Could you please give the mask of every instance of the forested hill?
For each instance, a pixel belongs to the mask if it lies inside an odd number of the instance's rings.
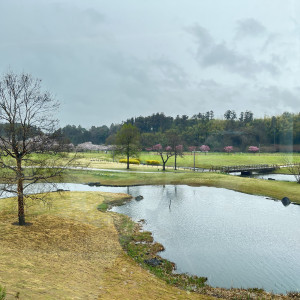
[[[175,118],[160,113],[152,114],[151,116],[131,118],[122,123],[131,123],[140,129],[141,137],[141,143],[144,148],[153,146],[155,144],[162,143],[165,135],[168,131],[175,131],[181,139],[181,143],[186,147],[191,146],[209,145],[212,150],[217,151],[222,151],[225,146],[229,145],[233,146],[238,150],[243,151],[250,145],[265,147],[266,151],[288,151],[292,150],[290,145],[294,145],[294,150],[299,152],[298,146],[300,143],[300,113],[292,113],[286,112],[281,115],[261,118],[254,118],[252,111],[241,112],[238,116],[234,110],[227,110],[224,114],[224,119],[216,119],[212,110],[205,113],[199,113],[190,117],[186,115],[178,116]],[[71,142],[76,145],[85,142],[90,141],[94,144],[110,144],[114,142],[114,137],[116,133],[120,128],[122,124],[111,124],[110,128],[104,125],[99,127],[93,126],[88,130],[80,126],[68,125],[60,129],[63,135]]]

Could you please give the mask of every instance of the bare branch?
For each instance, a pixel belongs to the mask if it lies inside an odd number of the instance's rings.
[[[0,122],[4,129],[4,133],[0,137],[0,163],[1,179],[4,183],[1,187],[2,192],[11,192],[16,194],[18,198],[19,220],[20,225],[25,225],[25,215],[24,211],[25,199],[28,195],[27,188],[33,184],[39,182],[48,182],[50,179],[57,178],[62,175],[63,168],[52,168],[56,163],[62,160],[63,152],[65,146],[53,133],[56,128],[57,122],[55,115],[59,106],[57,102],[48,91],[41,91],[41,79],[35,79],[30,75],[25,73],[18,75],[11,72],[4,75],[0,82]],[[32,169],[25,167],[31,165]]]

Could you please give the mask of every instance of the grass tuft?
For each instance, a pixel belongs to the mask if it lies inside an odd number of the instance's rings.
[[[0,285],[0,300],[5,300],[6,298],[6,289]]]

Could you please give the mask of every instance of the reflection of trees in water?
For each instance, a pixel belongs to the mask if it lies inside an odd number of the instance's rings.
[[[155,218],[159,219],[165,208],[171,213],[172,205],[176,205],[184,199],[184,188],[180,186],[174,185],[161,185],[159,186],[126,186],[124,192],[135,197],[139,195],[142,195],[147,203],[145,206],[145,215],[141,218],[147,218],[146,216],[151,213],[151,218]],[[135,215],[137,210],[139,210],[139,206],[134,200],[127,205],[126,206],[127,214],[131,215]]]
[[[133,200],[128,203],[128,205],[125,205],[126,209],[125,214],[129,214],[127,215],[132,216],[136,215],[136,206],[138,201],[136,201],[134,200],[136,196],[141,195],[142,195],[140,190],[142,189],[143,191],[143,187],[133,186],[126,186],[126,190],[123,192],[125,192],[133,197]]]
[[[139,196],[137,195],[142,195],[143,197],[143,193],[139,190],[141,190],[141,187],[137,186],[127,186],[126,189],[126,193],[134,197]],[[143,191],[143,188],[142,189]]]
[[[177,185],[172,186],[174,187],[171,186],[170,185],[168,189],[166,189],[165,195],[168,200],[169,200],[169,204],[168,206],[170,211],[171,211],[172,199],[177,200],[178,200],[178,189]]]
[[[175,197],[173,198],[176,198],[177,201],[178,196],[177,191],[177,187],[178,186],[174,185],[174,195]],[[170,197],[169,205],[169,209],[171,212],[171,209],[172,197]]]

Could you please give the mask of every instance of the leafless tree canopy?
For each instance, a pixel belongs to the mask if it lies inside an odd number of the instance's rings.
[[[300,184],[300,164],[293,161],[292,157],[288,156],[286,156],[283,161],[286,168],[287,168],[290,173],[291,174],[295,176],[296,182]]]
[[[38,182],[46,182],[51,178],[56,177],[60,174],[62,169],[58,168],[54,168],[57,162],[61,157],[62,145],[58,137],[53,134],[58,121],[56,120],[55,115],[59,106],[58,102],[53,99],[49,92],[41,91],[41,79],[34,79],[30,74],[16,74],[9,72],[3,76],[0,82],[0,124],[1,128],[0,141],[0,162],[2,182],[1,190],[7,192],[15,193],[18,197],[19,219],[19,225],[25,225],[25,216],[24,209],[25,199],[28,195],[26,189],[32,184]]]
[[[292,164],[288,164],[287,167],[289,171],[293,176],[294,174],[294,176],[296,180],[296,182],[300,184],[300,164],[298,163],[294,163]]]

